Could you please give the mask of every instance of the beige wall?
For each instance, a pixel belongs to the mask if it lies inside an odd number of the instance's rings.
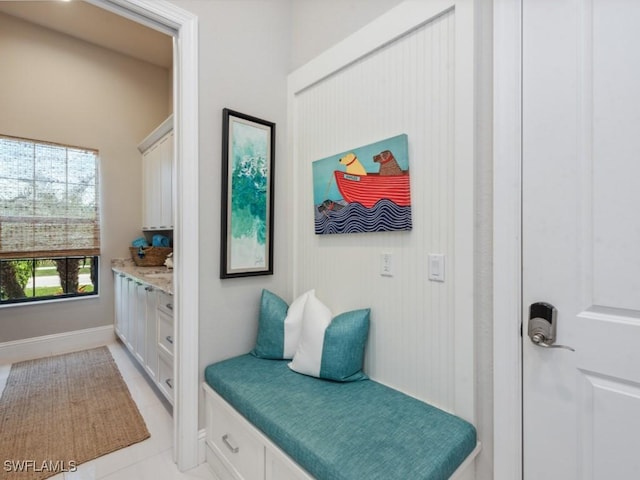
[[[13,306],[0,308],[0,342],[108,325],[113,323],[113,295],[110,259],[128,255],[128,243],[140,234],[141,212],[141,163],[137,144],[168,115],[169,76],[167,70],[68,37],[0,13],[0,62],[2,70],[0,77],[0,133],[94,148],[100,151],[102,199],[102,250],[99,298],[95,298],[27,306]]]

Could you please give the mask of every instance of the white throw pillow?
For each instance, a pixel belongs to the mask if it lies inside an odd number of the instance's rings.
[[[284,349],[283,358],[290,359],[295,355],[299,342],[302,330],[304,309],[307,302],[308,298],[315,295],[315,290],[312,289],[304,293],[295,299],[288,308],[287,315],[284,321]]]
[[[332,314],[328,307],[323,304],[320,300],[316,298],[315,293],[311,292],[304,307],[304,316],[302,326],[302,330],[299,341],[298,346],[292,361],[289,363],[289,367],[296,372],[316,377],[319,377],[321,365],[325,330],[330,325],[332,318]]]

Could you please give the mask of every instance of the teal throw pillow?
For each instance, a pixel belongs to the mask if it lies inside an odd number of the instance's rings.
[[[330,310],[312,294],[305,304],[302,331],[297,350],[289,367],[296,372],[315,377],[342,382],[361,380],[369,378],[363,373],[364,354],[369,330],[370,309],[363,309],[346,312],[333,318]]]
[[[294,300],[290,306],[279,296],[263,288],[261,299],[258,323],[258,333],[255,347],[251,353],[256,357],[268,359],[291,359],[296,351],[301,330],[304,305],[307,299],[313,290],[304,293]]]

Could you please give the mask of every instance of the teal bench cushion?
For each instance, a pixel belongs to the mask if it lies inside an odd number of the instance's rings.
[[[432,480],[447,479],[476,447],[476,430],[471,424],[460,418],[371,380],[343,383],[317,379],[292,372],[287,366],[287,361],[263,359],[247,354],[208,366],[205,370],[205,380],[214,390],[301,466],[318,480],[361,480],[365,479]]]

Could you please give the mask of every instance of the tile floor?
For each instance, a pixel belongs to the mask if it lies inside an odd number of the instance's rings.
[[[114,452],[78,466],[77,471],[64,473],[51,477],[54,480],[177,480],[197,479],[216,480],[206,464],[186,472],[179,472],[172,459],[172,437],[173,423],[167,402],[162,398],[160,393],[154,390],[142,372],[121,343],[116,342],[108,346],[141,413],[151,434],[150,438],[142,442]],[[0,392],[4,389],[11,365],[0,365]]]

